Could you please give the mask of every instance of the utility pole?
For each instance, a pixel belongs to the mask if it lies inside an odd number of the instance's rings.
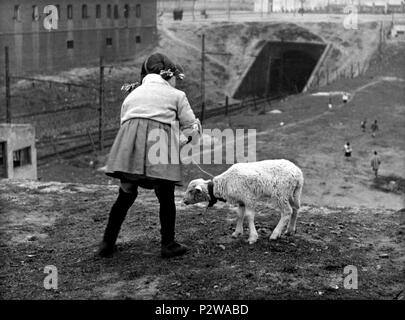
[[[200,120],[202,124],[204,119],[205,103],[205,34],[202,34],[202,42],[201,61],[201,113],[200,118]]]
[[[267,68],[265,86],[266,84],[265,91],[265,96],[268,103],[269,101],[268,99],[270,95],[270,89],[271,79],[270,81],[271,73],[271,66],[272,60],[271,55],[269,55],[268,64]],[[263,103],[263,109],[261,112],[261,114],[265,114],[266,112],[266,103]]]
[[[11,123],[10,104],[10,96],[11,98],[10,91],[10,84],[9,65],[9,55],[8,48],[6,45],[5,50],[5,80],[6,92],[5,90],[6,98],[6,123]]]
[[[267,65],[266,81],[265,96],[268,97],[270,92],[270,84],[271,68],[271,64],[272,60],[270,55],[269,54],[268,67]]]
[[[231,56],[232,54],[224,52],[214,52],[206,51],[205,46],[205,34],[202,34],[202,38],[201,61],[201,86],[200,84],[201,90],[201,110],[200,119],[201,123],[203,123],[205,110],[205,103],[206,105],[205,96],[205,59],[207,54],[210,55],[214,55]]]
[[[99,145],[100,151],[103,151],[104,147],[104,94],[104,69],[103,60],[104,60],[102,56],[100,56],[99,67],[99,73],[100,71],[99,80]]]
[[[230,18],[230,4],[231,0],[228,0],[227,5],[228,20],[229,22]]]

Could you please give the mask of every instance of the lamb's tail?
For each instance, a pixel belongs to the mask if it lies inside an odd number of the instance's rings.
[[[292,207],[297,210],[299,209],[301,205],[300,201],[304,180],[302,175],[302,173],[300,177],[297,181],[297,183],[295,188],[293,192],[291,204]]]

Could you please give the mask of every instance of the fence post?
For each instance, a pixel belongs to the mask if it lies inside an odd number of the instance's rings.
[[[95,153],[96,155],[96,147],[94,143],[93,138],[89,129],[88,127],[86,130],[90,140],[92,147],[94,155]]]
[[[51,143],[54,151],[54,154],[59,158],[61,158],[58,150],[57,145],[55,141],[53,134],[50,139],[51,139]]]
[[[99,145],[100,151],[103,151],[104,147],[104,109],[103,111],[104,105],[104,69],[103,60],[104,60],[102,56],[100,56],[99,69],[100,74],[99,85]]]
[[[10,90],[10,83],[9,64],[9,55],[8,48],[6,45],[5,50],[5,88],[6,108],[6,123],[11,123],[10,103],[10,97],[11,99]]]
[[[201,100],[202,98],[201,106],[201,111],[200,120],[202,124],[204,120],[205,102],[205,34],[202,34],[202,42],[201,61]]]
[[[229,105],[229,98],[230,97],[226,96],[225,101],[225,116],[228,116],[229,109],[228,111]]]

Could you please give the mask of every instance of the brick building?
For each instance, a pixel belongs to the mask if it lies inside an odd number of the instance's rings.
[[[156,0],[0,0],[0,66],[4,67],[4,47],[9,46],[10,66],[13,74],[61,70],[77,66],[82,66],[98,61],[100,55],[104,56],[106,61],[122,60],[134,57],[139,51],[155,42],[156,38]],[[44,7],[51,4],[58,8],[58,29],[48,30],[44,27]]]

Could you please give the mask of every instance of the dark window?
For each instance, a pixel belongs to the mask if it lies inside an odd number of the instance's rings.
[[[135,8],[135,14],[137,18],[140,18],[141,16],[141,5],[139,4],[137,4]]]
[[[140,43],[141,41],[141,36],[137,35],[135,41],[136,39],[136,43]]]
[[[96,17],[97,19],[101,18],[101,5],[96,5]]]
[[[6,142],[0,142],[0,177],[7,177],[7,173],[6,168],[7,168],[6,163]]]
[[[67,19],[69,20],[73,19],[73,7],[72,5],[68,5],[67,8]]]
[[[13,19],[17,21],[21,21],[21,10],[20,5],[15,5],[14,8],[14,12]]]
[[[38,21],[39,19],[39,13],[38,6],[34,5],[32,7],[32,20],[34,21]]]
[[[111,18],[112,8],[111,10],[111,5],[109,5],[111,4],[107,5],[107,18]]]
[[[128,4],[125,4],[124,9],[124,16],[127,20],[129,18],[130,8]]]
[[[18,167],[26,165],[31,164],[31,147],[25,147],[27,148],[20,149],[13,152],[13,168]]]
[[[68,40],[67,43],[67,48],[69,49],[73,49],[74,47],[74,41],[72,40]]]
[[[5,142],[0,142],[0,166],[4,164],[5,160],[4,162],[5,158]]]
[[[114,5],[114,19],[118,19],[119,17],[119,10],[118,5]]]
[[[87,19],[88,18],[87,5],[85,4],[83,5],[82,6],[82,17],[83,19]]]
[[[112,46],[112,38],[106,38],[106,45],[108,46]]]

